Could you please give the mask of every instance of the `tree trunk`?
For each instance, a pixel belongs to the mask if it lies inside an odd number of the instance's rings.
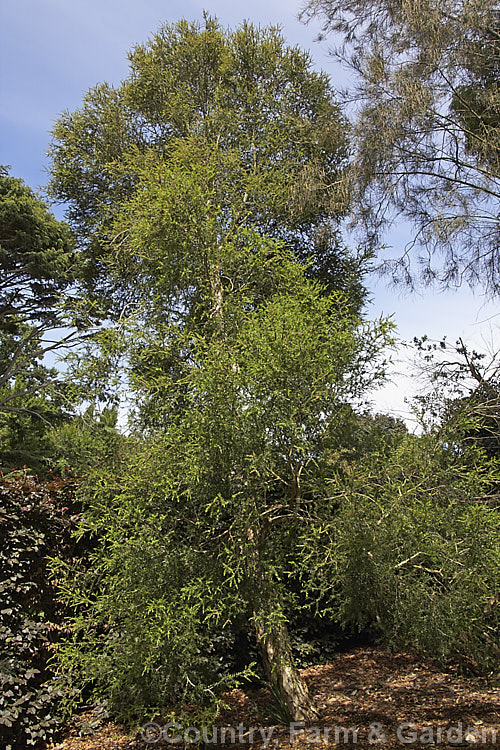
[[[210,277],[209,275],[211,294],[211,312],[212,316],[219,326],[223,329],[223,286],[221,276],[221,269],[219,263],[215,263],[210,270]]]
[[[263,558],[268,520],[266,521],[263,529],[248,528],[246,534],[248,542],[247,551],[249,562],[249,584],[252,592],[251,599],[257,644],[262,660],[266,675],[278,701],[283,704],[285,724],[291,721],[313,722],[318,716],[318,711],[310,694],[307,685],[294,664],[290,639],[283,611],[280,593],[273,578],[272,572],[267,568]]]
[[[282,698],[291,721],[312,721],[317,718],[318,712],[311,697],[306,683],[295,666],[293,660],[288,631],[284,623],[272,623],[268,621],[267,626],[263,622],[262,612],[255,615],[257,642],[262,658],[267,678],[277,694]]]

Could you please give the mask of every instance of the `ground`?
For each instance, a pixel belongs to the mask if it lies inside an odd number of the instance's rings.
[[[227,697],[228,708],[222,714],[214,735],[219,744],[225,733],[225,745],[231,740],[231,731],[221,728],[232,727],[239,750],[260,750],[265,747],[289,750],[291,746],[297,750],[350,745],[363,749],[378,744],[388,749],[410,747],[441,747],[474,746],[479,748],[500,750],[500,687],[495,687],[483,678],[462,676],[457,665],[441,666],[429,659],[415,657],[405,653],[390,654],[380,648],[360,648],[338,655],[329,663],[311,667],[303,671],[321,713],[315,726],[279,726],[265,713],[270,699],[265,690],[248,691],[234,690]],[[92,736],[78,736],[90,719],[81,716],[64,738],[52,746],[52,750],[136,750],[148,748],[182,748],[185,743],[173,744],[157,740],[158,727],[150,726],[151,740],[146,744],[139,733],[131,734],[110,722]],[[188,736],[195,740],[196,728]],[[215,747],[210,742],[204,748]],[[184,730],[175,729],[181,736]],[[210,729],[208,740],[213,737]]]

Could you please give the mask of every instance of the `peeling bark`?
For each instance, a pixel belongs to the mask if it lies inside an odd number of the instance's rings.
[[[211,296],[212,316],[223,328],[223,289],[220,266],[217,262],[210,270],[210,282]]]
[[[261,611],[255,615],[257,641],[267,678],[271,684],[283,698],[292,721],[312,721],[317,718],[318,713],[305,681],[301,676],[294,664],[288,631],[284,622],[269,622],[265,625],[265,614]]]
[[[253,619],[255,626],[257,643],[267,678],[278,696],[282,697],[290,721],[312,721],[317,718],[318,713],[305,681],[294,664],[292,651],[288,630],[283,616],[279,594],[263,569],[259,553],[258,535],[248,528],[247,536],[253,547],[253,584],[254,588],[253,607]]]

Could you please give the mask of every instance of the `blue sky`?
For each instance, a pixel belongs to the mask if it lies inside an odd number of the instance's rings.
[[[280,24],[288,41],[303,47],[314,46],[315,61],[328,64],[327,46],[312,45],[319,26],[305,26],[295,19],[300,5],[282,0],[255,0],[252,4],[223,2],[135,0],[4,0],[0,5],[0,90],[2,101],[0,128],[2,162],[12,164],[12,172],[34,186],[45,183],[44,165],[50,130],[61,111],[78,107],[84,92],[99,82],[105,81],[117,83],[127,76],[127,51],[150,37],[162,22],[186,18],[190,20],[201,19],[204,9],[218,17],[224,25],[235,26],[246,18],[260,25]]]
[[[191,20],[201,19],[204,9],[217,16],[224,25],[235,26],[245,19],[261,25],[280,24],[288,42],[310,50],[315,65],[330,75],[334,86],[343,86],[346,74],[328,55],[328,44],[314,42],[320,24],[303,25],[296,19],[301,2],[281,0],[254,0],[252,4],[217,0],[207,1],[113,0],[3,0],[0,6],[0,164],[11,164],[13,173],[35,188],[45,185],[49,132],[61,111],[77,109],[85,91],[102,81],[117,83],[127,76],[127,52],[134,44],[146,41],[163,21],[171,22],[184,18]],[[467,288],[443,294],[429,291],[416,295],[390,288],[386,280],[371,279],[370,285],[373,301],[369,315],[393,314],[402,339],[409,340],[424,333],[435,339],[446,334],[451,342],[460,337],[482,348],[499,348],[500,340],[498,329],[500,307],[498,303],[486,303],[479,293],[473,295]],[[409,372],[407,364],[396,363],[392,382],[374,397],[377,408],[398,413],[408,412],[403,400],[417,391],[416,378]],[[408,237],[408,229],[402,226],[392,234],[390,240],[396,253]]]

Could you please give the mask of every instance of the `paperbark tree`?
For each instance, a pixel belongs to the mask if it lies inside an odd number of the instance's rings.
[[[184,22],[161,28],[148,44],[137,46],[130,54],[130,77],[117,88],[104,84],[86,93],[82,109],[63,115],[53,131],[51,196],[68,204],[68,219],[89,252],[88,286],[113,300],[116,315],[132,298],[130,278],[141,284],[150,260],[158,273],[158,254],[164,259],[161,280],[166,285],[168,260],[168,293],[179,294],[191,286],[193,294],[183,299],[183,306],[192,301],[201,283],[211,283],[214,290],[229,283],[218,256],[247,228],[283,241],[303,259],[313,260],[313,271],[337,289],[354,278],[336,228],[347,208],[343,175],[347,157],[346,125],[325,74],[313,72],[308,54],[286,46],[277,29],[259,30],[247,23],[234,32],[222,30],[216,21],[207,17],[203,25]],[[146,181],[151,201],[162,199],[163,211],[153,201],[150,206],[157,226],[157,236],[150,240],[150,253],[138,260],[130,243],[130,231],[126,219],[131,203],[140,202]],[[193,195],[188,190],[204,169],[206,179]],[[173,241],[173,232],[188,223],[189,233]],[[161,236],[170,230],[170,244]]]
[[[370,364],[388,338],[388,323],[364,330],[358,315],[365,295],[360,273],[364,260],[352,256],[340,245],[336,227],[345,210],[342,176],[346,158],[345,126],[325,76],[312,71],[307,54],[287,47],[277,29],[258,30],[247,23],[234,32],[224,31],[208,16],[203,26],[184,22],[161,28],[148,45],[136,47],[130,56],[132,74],[116,91],[105,85],[88,93],[82,110],[62,117],[54,132],[52,193],[69,203],[69,217],[89,256],[87,281],[90,295],[104,302],[115,328],[107,326],[101,341],[123,355],[130,389],[138,401],[142,428],[163,434],[164,480],[169,499],[155,497],[161,517],[178,507],[184,529],[195,513],[207,558],[218,572],[226,600],[232,589],[247,602],[268,675],[294,719],[313,718],[314,708],[305,684],[292,662],[278,568],[273,567],[270,527],[298,513],[302,503],[301,485],[342,400],[356,396],[362,383],[380,374]],[[222,530],[213,537],[212,518],[222,518]],[[276,509],[268,500],[276,494]],[[199,611],[209,607],[204,598]]]
[[[61,654],[65,671],[80,665],[85,680],[95,680],[99,697],[110,697],[112,706],[129,720],[173,705],[207,701],[219,688],[233,685],[231,671],[222,669],[208,643],[219,643],[243,622],[255,636],[266,674],[282,710],[280,720],[312,720],[316,707],[293,661],[286,616],[294,601],[285,585],[293,537],[315,539],[318,511],[326,492],[317,464],[341,427],[345,406],[380,375],[380,350],[389,338],[389,323],[364,324],[351,312],[350,303],[342,293],[326,294],[324,288],[304,278],[302,269],[284,253],[279,254],[280,287],[254,310],[240,317],[243,300],[226,295],[223,302],[224,336],[196,337],[188,330],[175,338],[170,353],[138,328],[131,334],[146,359],[141,383],[168,395],[162,430],[152,435],[143,447],[120,468],[98,468],[87,484],[83,529],[93,531],[99,540],[88,571],[69,570],[65,586],[73,591],[69,601],[79,609],[72,640]],[[176,381],[159,362],[188,347],[189,357]],[[155,371],[145,351],[157,352]]]

